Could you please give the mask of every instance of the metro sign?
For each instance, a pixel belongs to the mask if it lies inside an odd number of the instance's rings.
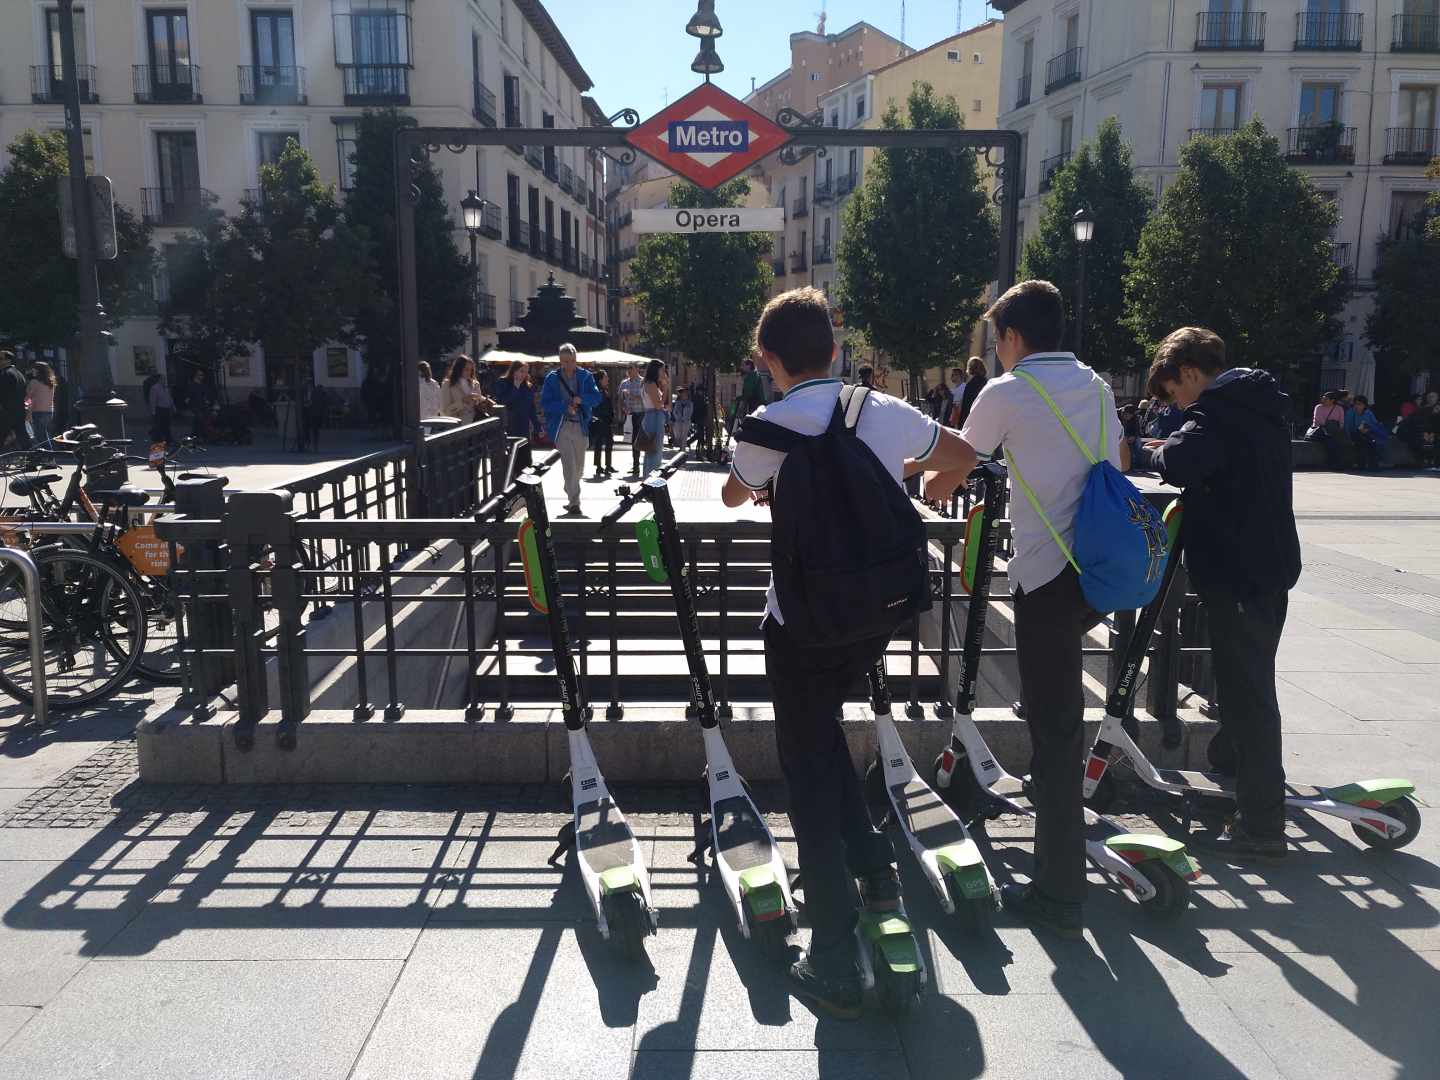
[[[624,136],[627,142],[662,165],[706,189],[714,189],[789,142],[790,134],[749,106],[709,82],[705,83]]]

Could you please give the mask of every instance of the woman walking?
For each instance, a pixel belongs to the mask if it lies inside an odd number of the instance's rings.
[[[54,402],[57,379],[50,364],[38,360],[34,365],[31,378],[27,385],[26,395],[29,401],[30,419],[33,436],[31,445],[36,448],[44,448],[50,441],[54,411]]]
[[[452,361],[442,388],[442,414],[468,423],[476,418],[476,411],[482,400],[476,376],[475,362],[465,354],[459,354]]]
[[[529,366],[525,361],[511,361],[504,377],[495,385],[494,394],[496,402],[505,407],[505,427],[508,436],[527,439],[533,443],[539,427],[535,390],[529,378]]]
[[[614,410],[607,373],[598,366],[594,373],[596,387],[602,395],[602,401],[593,408],[589,434],[590,446],[594,454],[595,479],[605,479],[613,474]]]
[[[442,387],[435,381],[430,365],[424,360],[418,362],[419,384],[419,399],[420,419],[424,420],[442,415]]]
[[[670,403],[668,390],[669,378],[665,365],[660,360],[652,360],[646,368],[642,389],[643,413],[641,418],[642,446],[644,457],[641,477],[645,477],[659,467],[663,456],[666,422]]]

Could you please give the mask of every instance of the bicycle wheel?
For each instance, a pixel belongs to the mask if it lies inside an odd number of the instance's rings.
[[[132,582],[141,596],[146,616],[146,632],[144,650],[136,664],[136,673],[144,680],[158,684],[178,684],[182,681],[177,626],[179,600],[164,579],[154,578]]]
[[[57,711],[76,709],[107,699],[128,680],[144,650],[146,629],[144,602],[121,570],[103,558],[82,551],[54,548],[34,555],[41,580],[42,651],[50,709]],[[33,700],[33,678],[27,623],[28,603],[19,571],[10,568],[0,574],[0,689],[28,706]],[[10,628],[17,625],[27,628],[18,632]]]

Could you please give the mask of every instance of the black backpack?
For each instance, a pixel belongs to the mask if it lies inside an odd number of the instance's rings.
[[[895,633],[907,620],[931,607],[924,521],[910,500],[856,430],[869,390],[852,385],[843,389],[828,428],[818,436],[806,436],[760,418],[746,417],[736,430],[735,439],[787,454],[772,484],[772,560],[775,586],[788,636],[799,645],[810,647],[842,646]]]

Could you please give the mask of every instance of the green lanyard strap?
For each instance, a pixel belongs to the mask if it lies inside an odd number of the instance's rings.
[[[1045,526],[1070,565],[1079,573],[1080,569],[1070,549],[1043,510],[1037,497],[1019,469],[1007,444],[1005,448],[1006,463],[1032,508]],[[1089,448],[1040,382],[1027,372],[1021,371],[1016,368],[1013,373],[1028,383],[1039,394],[1070,436],[1092,467],[1099,463],[1100,457]],[[1107,422],[1103,382],[1099,388],[1100,408],[1100,448],[1103,453],[1107,437]]]

